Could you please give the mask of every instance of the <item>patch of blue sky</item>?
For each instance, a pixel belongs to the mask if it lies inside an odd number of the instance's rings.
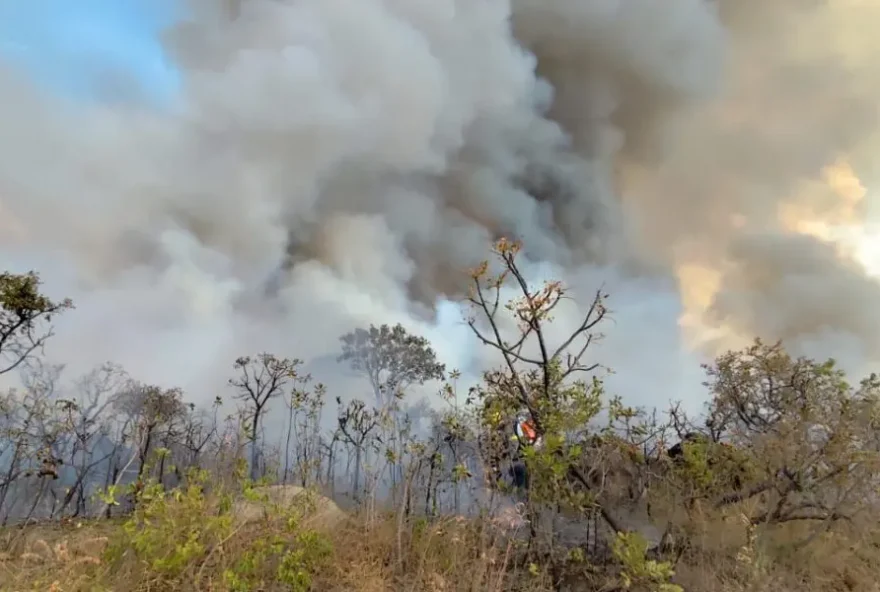
[[[169,60],[160,41],[161,32],[181,16],[176,0],[0,0],[0,59],[23,70],[45,89],[73,98],[101,100],[109,92],[119,92],[123,86],[128,97],[163,102],[173,97],[179,86],[179,72]]]

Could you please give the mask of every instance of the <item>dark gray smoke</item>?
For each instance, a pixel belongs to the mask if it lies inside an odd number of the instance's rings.
[[[182,71],[182,90],[172,106],[151,110],[124,104],[72,105],[50,98],[0,66],[0,129],[4,130],[0,168],[0,266],[40,269],[53,293],[72,297],[79,306],[60,326],[50,354],[77,367],[113,358],[139,377],[176,384],[207,400],[221,388],[236,355],[262,350],[309,359],[326,359],[338,348],[338,335],[357,325],[400,321],[431,338],[446,363],[474,372],[489,361],[476,353],[452,301],[462,287],[460,271],[485,255],[490,239],[505,233],[527,242],[534,277],[561,276],[585,299],[603,281],[609,286],[616,319],[596,356],[620,372],[613,386],[633,401],[662,404],[669,397],[699,398],[698,368],[677,327],[682,308],[675,270],[688,260],[717,270],[733,256],[738,271],[726,272],[711,313],[739,331],[774,333],[804,342],[831,331],[846,335],[864,354],[879,355],[872,327],[827,311],[830,327],[801,324],[792,299],[779,291],[805,289],[799,282],[777,281],[773,293],[751,279],[771,262],[761,248],[797,239],[775,219],[779,203],[801,199],[800,186],[841,156],[862,168],[874,142],[880,83],[875,62],[877,10],[866,3],[759,2],[755,0],[442,0],[189,0],[190,20],[167,33],[167,47]],[[827,257],[842,290],[877,290],[863,270]],[[784,275],[815,263],[773,258],[773,273]],[[338,390],[359,394],[346,378],[320,377]],[[855,319],[867,298],[853,296],[844,306]],[[784,308],[787,322],[768,323],[776,306]],[[745,248],[755,228],[766,238]]]

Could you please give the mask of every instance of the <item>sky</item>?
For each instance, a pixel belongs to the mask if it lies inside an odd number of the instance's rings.
[[[619,390],[652,402],[671,392],[704,395],[693,351],[713,355],[717,343],[682,346],[684,316],[739,338],[763,332],[793,342],[820,343],[834,354],[851,350],[853,360],[880,356],[879,285],[840,260],[822,240],[831,225],[861,222],[860,206],[877,207],[867,172],[880,145],[878,11],[798,0],[724,0],[723,20],[703,0],[375,1],[252,2],[248,20],[223,13],[224,2],[205,2],[178,47],[187,85],[164,53],[159,35],[178,18],[184,0],[0,0],[0,60],[31,74],[48,93],[82,102],[77,109],[38,97],[12,76],[0,94],[0,128],[10,140],[0,145],[0,210],[12,211],[13,232],[0,237],[0,269],[35,268],[78,308],[53,343],[61,360],[91,364],[111,355],[141,380],[159,376],[185,389],[224,375],[235,356],[264,349],[298,357],[334,359],[339,335],[357,325],[403,320],[462,358],[473,357],[450,327],[458,311],[453,306],[432,320],[430,305],[458,295],[453,270],[466,268],[497,231],[526,237],[535,260],[549,262],[584,296],[601,282],[612,279],[616,318],[600,360],[619,371]],[[523,188],[523,180],[564,189],[548,210]],[[880,258],[880,241],[873,229],[859,237],[859,254],[867,267]],[[184,106],[180,115],[116,107],[135,100],[155,107],[177,97]],[[276,288],[292,249],[297,261]]]
[[[78,99],[107,99],[114,90],[135,88],[138,97],[161,102],[173,95],[178,81],[174,67],[169,64],[159,40],[159,33],[177,17],[174,0],[0,0],[0,57],[23,69],[35,78],[44,88]]]

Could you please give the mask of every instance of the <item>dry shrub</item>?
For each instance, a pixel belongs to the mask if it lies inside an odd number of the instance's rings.
[[[370,517],[358,514],[344,515],[329,528],[289,527],[287,510],[264,500],[268,512],[255,519],[236,522],[223,539],[187,565],[173,578],[151,569],[143,557],[113,555],[113,545],[131,540],[122,521],[83,522],[80,526],[36,525],[23,530],[9,529],[0,536],[0,590],[54,590],[61,592],[105,590],[317,590],[331,592],[378,592],[404,590],[413,592],[598,591],[618,590],[614,569],[604,572],[584,558],[579,572],[573,564],[566,574],[522,561],[523,549],[491,520],[477,518],[411,519],[400,526],[394,513]],[[736,513],[704,512],[696,514],[690,527],[695,535],[675,566],[674,582],[688,592],[877,592],[876,566],[880,565],[880,534],[872,527],[837,526],[804,546],[796,544],[812,531],[801,523],[765,530],[749,540],[749,527]],[[297,543],[328,549],[333,554],[313,564],[307,588],[276,581],[284,553],[267,552],[278,537],[289,542],[288,551]],[[223,573],[252,560],[262,543],[266,561],[249,572],[252,577],[248,584],[237,583]],[[173,518],[183,532],[190,526],[178,513]],[[322,540],[302,536],[304,532],[323,535]],[[194,516],[204,523],[217,515]]]
[[[102,559],[114,530],[119,529],[119,522],[82,522],[64,526],[53,523],[36,525],[25,529],[12,528],[4,530],[0,540],[0,590],[55,590],[59,592],[71,590],[94,590],[94,582],[101,580],[106,570]]]
[[[395,518],[390,515],[385,519],[376,521],[354,520],[336,534],[336,560],[332,577],[322,583],[327,589],[366,592],[377,590],[452,591],[550,590],[540,573],[530,573],[527,567],[517,565],[516,559],[522,555],[516,541],[489,519],[444,518],[433,521],[417,518],[406,523],[401,531]]]
[[[880,549],[876,519],[867,520],[859,527],[845,523],[836,524],[826,530],[816,530],[819,525],[800,522],[760,527],[750,524],[742,513],[737,521],[732,512],[722,514],[718,512],[702,517],[702,522],[690,526],[700,534],[690,540],[690,546],[677,562],[675,581],[686,590],[708,590],[723,592],[837,592],[845,591],[876,592],[880,589],[876,575],[880,560]]]

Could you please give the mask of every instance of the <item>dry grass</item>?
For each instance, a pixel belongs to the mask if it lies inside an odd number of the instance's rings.
[[[58,592],[69,590],[93,590],[93,583],[101,579],[106,572],[103,557],[111,538],[121,527],[119,521],[96,521],[41,524],[28,527],[24,529],[12,528],[4,530],[0,536],[0,587],[4,590],[51,590]]]
[[[613,591],[617,572],[593,568],[587,564],[569,565],[568,584],[554,586],[544,567],[521,564],[522,549],[489,521],[452,518],[434,521],[416,520],[400,526],[398,515],[346,515],[329,522],[306,522],[332,544],[331,556],[314,566],[307,589],[275,582],[279,561],[270,561],[258,570],[252,583],[235,587],[223,573],[242,562],[258,542],[278,537],[296,541],[297,532],[284,528],[285,514],[265,515],[237,521],[222,538],[209,545],[174,576],[164,576],[129,550],[119,555],[111,552],[115,545],[127,540],[123,520],[34,525],[27,528],[0,530],[0,589],[9,591],[46,590],[61,592],[160,590],[175,591],[212,590],[288,590],[309,589],[330,592],[463,592],[516,590],[526,592],[558,590]],[[879,592],[880,546],[867,530],[836,531],[816,537],[809,545],[798,547],[793,542],[806,534],[804,525],[782,528],[749,544],[748,527],[733,514],[717,515],[694,513],[686,524],[691,533],[691,545],[676,565],[675,582],[689,592]],[[172,511],[164,519],[180,522],[182,530],[192,526]]]
[[[391,516],[368,520],[361,516],[353,516],[335,524],[332,530],[324,532],[333,544],[332,560],[323,565],[313,578],[312,590],[374,592],[393,590],[431,591],[488,590],[510,590],[512,548],[496,545],[480,523],[461,520],[442,520],[430,525],[421,523],[398,538],[397,521]],[[109,545],[121,535],[122,526],[119,521],[82,523],[78,525],[41,524],[3,532],[0,556],[0,590],[51,590],[58,592],[105,590],[230,590],[222,581],[219,567],[231,565],[250,548],[255,540],[280,532],[270,521],[247,522],[236,527],[234,534],[205,561],[206,570],[198,569],[176,582],[158,580],[145,565],[138,561],[108,562],[106,554]],[[291,589],[269,583],[265,589]]]

